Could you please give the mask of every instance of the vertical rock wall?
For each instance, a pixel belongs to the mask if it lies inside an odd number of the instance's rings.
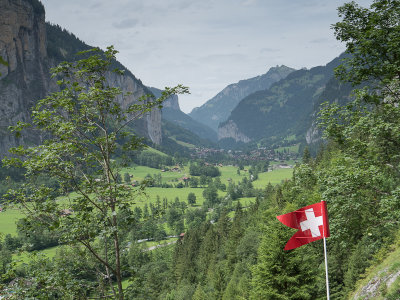
[[[123,108],[126,108],[138,100],[141,97],[150,93],[139,81],[128,75],[124,76],[118,76],[115,74],[110,74],[107,78],[108,82],[112,85],[119,86],[125,92],[130,92],[130,94],[123,98],[118,99],[120,103],[122,103]],[[153,143],[157,144],[161,144],[162,140],[161,127],[161,110],[158,108],[154,108],[153,110],[145,114],[142,118],[135,122],[137,126],[136,127],[138,134],[150,138]]]
[[[54,81],[50,79],[49,69],[56,62],[47,54],[45,14],[44,9],[40,2],[35,0],[0,0],[0,56],[8,62],[8,66],[0,66],[0,157],[6,154],[8,149],[21,143],[27,144],[40,142],[40,138],[33,132],[27,134],[21,139],[17,140],[8,130],[8,126],[15,124],[19,121],[30,121],[30,112],[33,105],[39,100],[47,96],[50,91],[57,91],[57,86]],[[147,89],[133,76],[129,74],[120,78],[112,75],[107,79],[112,83],[122,88],[124,92],[131,92],[130,96],[120,100],[123,106],[127,106],[135,101],[141,96],[148,93]],[[154,143],[161,144],[161,112],[158,108],[143,116],[138,122],[143,130],[138,130],[139,134],[149,137]]]
[[[32,5],[28,1],[20,0],[0,0],[0,54],[4,60],[8,61],[8,66],[0,69],[1,74],[0,81],[0,153],[4,154],[10,146],[18,145],[18,142],[13,135],[8,132],[7,127],[19,121],[29,121],[30,109],[38,99],[45,97],[49,88],[49,70],[47,64],[45,17],[44,10],[35,11]],[[24,142],[29,142],[29,138],[34,138],[37,142],[37,137],[27,135]]]
[[[242,142],[247,143],[251,141],[251,139],[241,132],[240,131],[238,127],[234,121],[230,120],[225,123],[220,125],[218,129],[218,140],[220,140],[226,138],[232,138],[237,142]]]

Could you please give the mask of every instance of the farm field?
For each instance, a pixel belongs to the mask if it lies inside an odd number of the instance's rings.
[[[222,166],[224,167],[219,167],[219,169],[221,173],[221,182],[227,184],[229,183],[229,179],[233,180],[231,181],[237,183],[241,181],[243,177],[248,177],[248,172],[246,171],[250,168],[247,166],[243,169],[245,170],[241,170],[240,173],[241,174],[237,174],[238,167],[234,166]]]
[[[135,199],[134,204],[142,208],[147,204],[156,203],[158,195],[161,202],[165,196],[171,204],[177,196],[180,201],[187,201],[188,194],[192,192],[196,195],[196,206],[200,206],[204,203],[203,192],[203,188],[192,188],[188,187],[180,188],[171,188],[147,187],[144,194],[140,195]],[[161,170],[144,166],[138,166],[121,169],[121,174],[127,172],[134,176],[132,178],[139,181],[144,179],[147,174],[161,174],[163,182],[174,184],[178,183],[177,179],[189,174],[188,167],[182,168],[181,172],[173,172],[171,171],[161,172]],[[260,173],[258,179],[252,183],[255,188],[265,188],[268,183],[274,184],[279,184],[283,180],[291,177],[294,169],[276,169],[266,173]],[[0,213],[0,233],[4,235],[9,234],[16,235],[16,221],[24,216],[18,209],[8,209]],[[242,170],[238,175],[236,166],[224,166],[219,168],[221,175],[221,182],[228,185],[229,179],[233,182],[240,182],[243,178],[248,176],[248,172]],[[248,206],[250,202],[254,202],[254,198],[243,198],[239,200],[243,206]],[[62,196],[58,199],[68,205],[68,197]],[[219,191],[219,197],[226,194],[223,192]],[[72,198],[76,195],[72,193],[68,196]]]
[[[173,180],[176,180],[186,175],[189,175],[189,171],[188,167],[183,168],[182,167],[180,171],[169,171],[161,172],[161,170],[145,166],[136,166],[132,167],[128,167],[121,169],[120,173],[122,176],[126,173],[129,173],[131,176],[131,180],[142,181],[149,173],[152,177],[155,174],[161,174],[162,178],[162,182],[165,183],[169,182]]]
[[[276,169],[272,171],[264,173],[259,173],[258,178],[259,179],[253,182],[253,186],[256,188],[263,188],[270,183],[274,185],[281,183],[283,180],[291,178],[291,177],[293,173],[293,169],[289,168],[288,169],[284,168],[279,168],[281,169]]]
[[[6,234],[16,235],[17,233],[17,228],[16,223],[19,219],[23,217],[23,214],[17,209],[8,209],[0,213],[0,234],[8,235]]]
[[[13,257],[13,261],[15,261],[18,263],[28,263],[31,259],[32,255],[39,254],[43,255],[49,258],[53,258],[56,254],[58,249],[59,249],[64,246],[60,245],[58,246],[56,246],[41,250],[37,251],[29,252],[25,251],[18,253],[13,254],[12,259]]]
[[[294,166],[296,163],[296,161],[294,160],[288,160],[283,162],[277,161],[272,161],[270,162],[270,166],[275,167],[278,165],[282,164],[283,163]]]

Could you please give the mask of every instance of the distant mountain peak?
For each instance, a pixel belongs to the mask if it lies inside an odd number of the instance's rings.
[[[274,83],[284,78],[295,70],[284,65],[272,67],[264,74],[252,78],[241,80],[239,82],[230,84],[215,96],[200,107],[194,108],[189,115],[194,119],[209,126],[216,131],[218,130],[218,125],[229,117],[230,113],[243,98],[257,91],[267,89]]]
[[[346,98],[349,92],[345,88],[341,93],[333,86],[335,82],[331,82],[334,75],[334,69],[342,62],[339,56],[324,66],[319,66],[308,69],[303,68],[294,72],[292,72],[283,79],[273,84],[269,89],[257,91],[242,99],[232,111],[227,121],[220,123],[219,130],[219,139],[224,139],[231,138],[237,141],[245,142],[262,140],[268,144],[288,136],[293,135],[300,139],[304,137],[309,142],[317,140],[317,130],[312,126],[312,117],[315,112],[316,105],[322,101],[330,100],[336,95]],[[330,87],[327,91],[327,85]]]
[[[213,130],[204,124],[197,121],[191,118],[191,117],[180,110],[179,101],[177,95],[173,95],[167,99],[163,102],[162,115],[162,119],[170,122],[185,129],[190,131],[195,134],[200,138],[215,142],[217,141],[217,133]],[[161,96],[163,90],[153,87],[147,87],[157,98]]]

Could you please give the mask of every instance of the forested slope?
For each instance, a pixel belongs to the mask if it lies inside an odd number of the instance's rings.
[[[188,230],[185,236],[169,254],[169,259],[154,256],[142,265],[135,280],[128,293],[135,299],[247,299],[325,299],[325,278],[323,249],[322,240],[291,251],[283,251],[285,244],[295,231],[284,226],[277,220],[276,216],[322,200],[327,201],[331,231],[331,237],[327,240],[328,246],[331,295],[333,299],[345,299],[353,289],[355,284],[367,267],[374,263],[377,253],[390,246],[398,232],[397,218],[400,207],[397,186],[398,181],[391,170],[372,161],[367,162],[352,155],[347,150],[332,143],[327,149],[321,150],[317,158],[313,159],[304,158],[304,162],[296,167],[293,179],[275,187],[268,186],[251,207],[244,209],[238,203],[233,218],[221,207],[215,224],[205,223],[199,227]],[[165,266],[161,270],[157,268],[157,275],[149,275],[150,266],[161,265]]]
[[[269,89],[258,91],[249,95],[240,101],[237,106],[233,109],[227,121],[220,124],[219,129],[219,139],[232,137],[240,141],[230,129],[234,123],[239,132],[250,140],[257,141],[261,139],[268,141],[276,140],[277,138],[281,140],[290,135],[294,134],[304,137],[309,125],[305,120],[313,113],[315,106],[324,90],[327,84],[333,76],[334,70],[340,64],[344,54],[330,62],[325,66],[314,67],[309,70],[304,69],[295,71],[290,74],[285,78],[271,85]]]
[[[316,242],[287,252],[282,249],[293,232],[276,221],[276,216],[322,200],[327,201],[330,221],[331,236],[328,240],[331,299],[345,299],[351,296],[356,283],[369,266],[377,264],[386,257],[391,247],[396,247],[399,233],[400,203],[399,149],[400,143],[400,118],[398,78],[399,60],[399,48],[395,46],[400,34],[397,24],[400,11],[400,1],[376,1],[369,10],[361,8],[353,2],[338,8],[343,21],[334,25],[336,37],[347,43],[347,52],[353,55],[337,70],[338,78],[356,85],[368,83],[368,87],[356,91],[354,100],[343,106],[337,103],[326,105],[320,110],[320,121],[327,143],[313,160],[305,151],[303,163],[296,166],[292,179],[276,187],[268,186],[255,205],[243,211],[239,205],[231,222],[223,211],[214,225],[206,224],[201,228],[188,231],[170,261],[170,269],[165,271],[166,287],[159,287],[163,299],[300,299],[325,299],[325,285],[322,242]],[[385,272],[397,270],[398,261],[396,256],[386,259]],[[380,296],[398,300],[399,293],[394,289],[385,290],[383,284]],[[147,286],[145,279],[141,286]],[[367,294],[357,294],[363,298]]]

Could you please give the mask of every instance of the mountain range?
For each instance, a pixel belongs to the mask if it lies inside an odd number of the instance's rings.
[[[334,79],[334,70],[341,62],[343,55],[325,65],[312,68],[310,70],[304,69],[292,72],[285,78],[275,83],[268,89],[258,91],[249,95],[240,101],[238,105],[234,108],[226,121],[220,124],[218,131],[219,139],[232,139],[243,142],[256,141],[262,140],[271,142],[291,136],[304,139],[311,127],[313,119],[311,116],[315,116],[315,111],[320,103],[324,101],[335,100],[335,97],[340,95],[328,95],[326,91],[336,82]]]
[[[338,82],[333,76],[334,70],[341,62],[342,55],[324,66],[307,69],[296,70],[283,65],[270,68],[265,74],[228,85],[214,97],[200,107],[196,108],[188,115],[180,110],[178,97],[174,96],[166,101],[162,110],[154,109],[134,124],[137,134],[145,137],[155,144],[161,144],[164,138],[171,138],[173,142],[179,142],[178,137],[184,137],[184,144],[189,140],[198,145],[212,145],[219,140],[220,145],[230,145],[226,141],[247,143],[256,142],[270,146],[289,137],[296,142],[312,142],[318,139],[318,131],[315,126],[315,119],[319,104],[325,101],[346,101],[352,88]],[[58,87],[50,77],[50,69],[62,61],[70,61],[78,59],[75,54],[80,51],[93,48],[57,25],[46,23],[44,7],[39,0],[15,0],[0,2],[0,56],[8,62],[8,67],[0,67],[0,153],[4,154],[9,147],[24,143],[40,142],[41,138],[29,133],[17,140],[6,128],[18,121],[30,121],[30,109],[37,101],[52,92],[57,91]],[[125,91],[131,91],[129,98],[119,99],[125,106],[146,94],[160,95],[161,90],[151,87],[146,87],[132,72],[116,61],[115,66],[124,70],[124,76],[115,78],[111,75],[106,79],[115,83]],[[173,137],[168,137],[167,132],[174,132]],[[170,129],[163,132],[163,124]]]
[[[248,79],[242,80],[236,83],[231,84],[226,87],[214,97],[201,106],[192,110],[192,112],[188,115],[197,121],[207,125],[217,132],[220,123],[227,120],[231,112],[243,98],[257,91],[268,89],[272,84],[281,80],[295,70],[283,65],[270,68],[265,74]]]
[[[13,125],[20,121],[29,122],[31,109],[37,101],[58,90],[56,83],[50,76],[50,69],[63,61],[74,61],[79,58],[75,53],[93,48],[79,39],[73,34],[55,24],[45,23],[45,11],[41,2],[37,0],[0,1],[0,56],[7,62],[9,66],[0,66],[0,156],[5,155],[10,147],[16,146],[22,143],[27,144],[40,142],[42,138],[33,132],[25,134],[18,139],[8,131],[8,126]],[[117,77],[110,72],[107,76],[107,81],[117,85],[125,92],[131,92],[128,96],[117,100],[124,106],[129,105],[145,95],[156,93],[155,89],[148,88],[126,68],[116,60],[113,66],[125,71],[123,76]],[[134,123],[135,131],[155,144],[161,144],[163,141],[161,109],[155,108]],[[164,109],[164,116],[178,125],[186,126],[199,133],[202,138],[217,141],[216,133],[207,127],[192,120],[179,109],[177,98],[169,101]],[[194,142],[202,139],[192,138]],[[176,117],[167,117],[173,113]]]

